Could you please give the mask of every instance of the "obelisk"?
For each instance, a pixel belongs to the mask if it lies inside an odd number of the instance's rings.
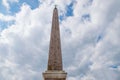
[[[53,11],[52,25],[51,34],[50,40],[49,53],[49,57],[48,61],[47,72],[46,70],[43,74],[44,80],[66,80],[67,73],[64,71],[63,72],[62,60],[61,45],[60,36],[59,21],[58,15],[58,11],[56,7],[56,5]]]

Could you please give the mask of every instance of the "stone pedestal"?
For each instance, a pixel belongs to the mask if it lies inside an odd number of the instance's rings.
[[[66,80],[67,73],[64,71],[45,71],[43,74],[44,80]]]

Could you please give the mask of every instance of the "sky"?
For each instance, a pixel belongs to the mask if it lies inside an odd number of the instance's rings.
[[[63,0],[0,0],[0,80],[43,80],[42,73],[47,70],[47,66],[49,46],[51,29],[52,16],[55,5],[57,5],[59,16],[60,27],[61,41],[62,51],[63,65],[64,69],[67,73],[67,80],[120,80],[120,0]]]

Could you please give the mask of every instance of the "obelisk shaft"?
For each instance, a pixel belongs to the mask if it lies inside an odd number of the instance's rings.
[[[67,73],[64,71],[63,72],[62,65],[62,56],[61,49],[60,34],[59,26],[58,11],[56,7],[55,7],[53,12],[52,25],[51,34],[50,43],[49,52],[48,67],[47,72],[46,70],[43,74],[44,80],[66,80]]]
[[[56,7],[55,6],[53,13],[52,24],[51,35],[50,42],[49,53],[48,66],[48,70],[62,70],[62,58],[61,49],[60,34],[59,26],[58,11]]]

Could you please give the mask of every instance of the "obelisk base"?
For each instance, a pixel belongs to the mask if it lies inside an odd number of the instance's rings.
[[[64,71],[45,71],[43,74],[44,80],[66,80],[67,73]]]

